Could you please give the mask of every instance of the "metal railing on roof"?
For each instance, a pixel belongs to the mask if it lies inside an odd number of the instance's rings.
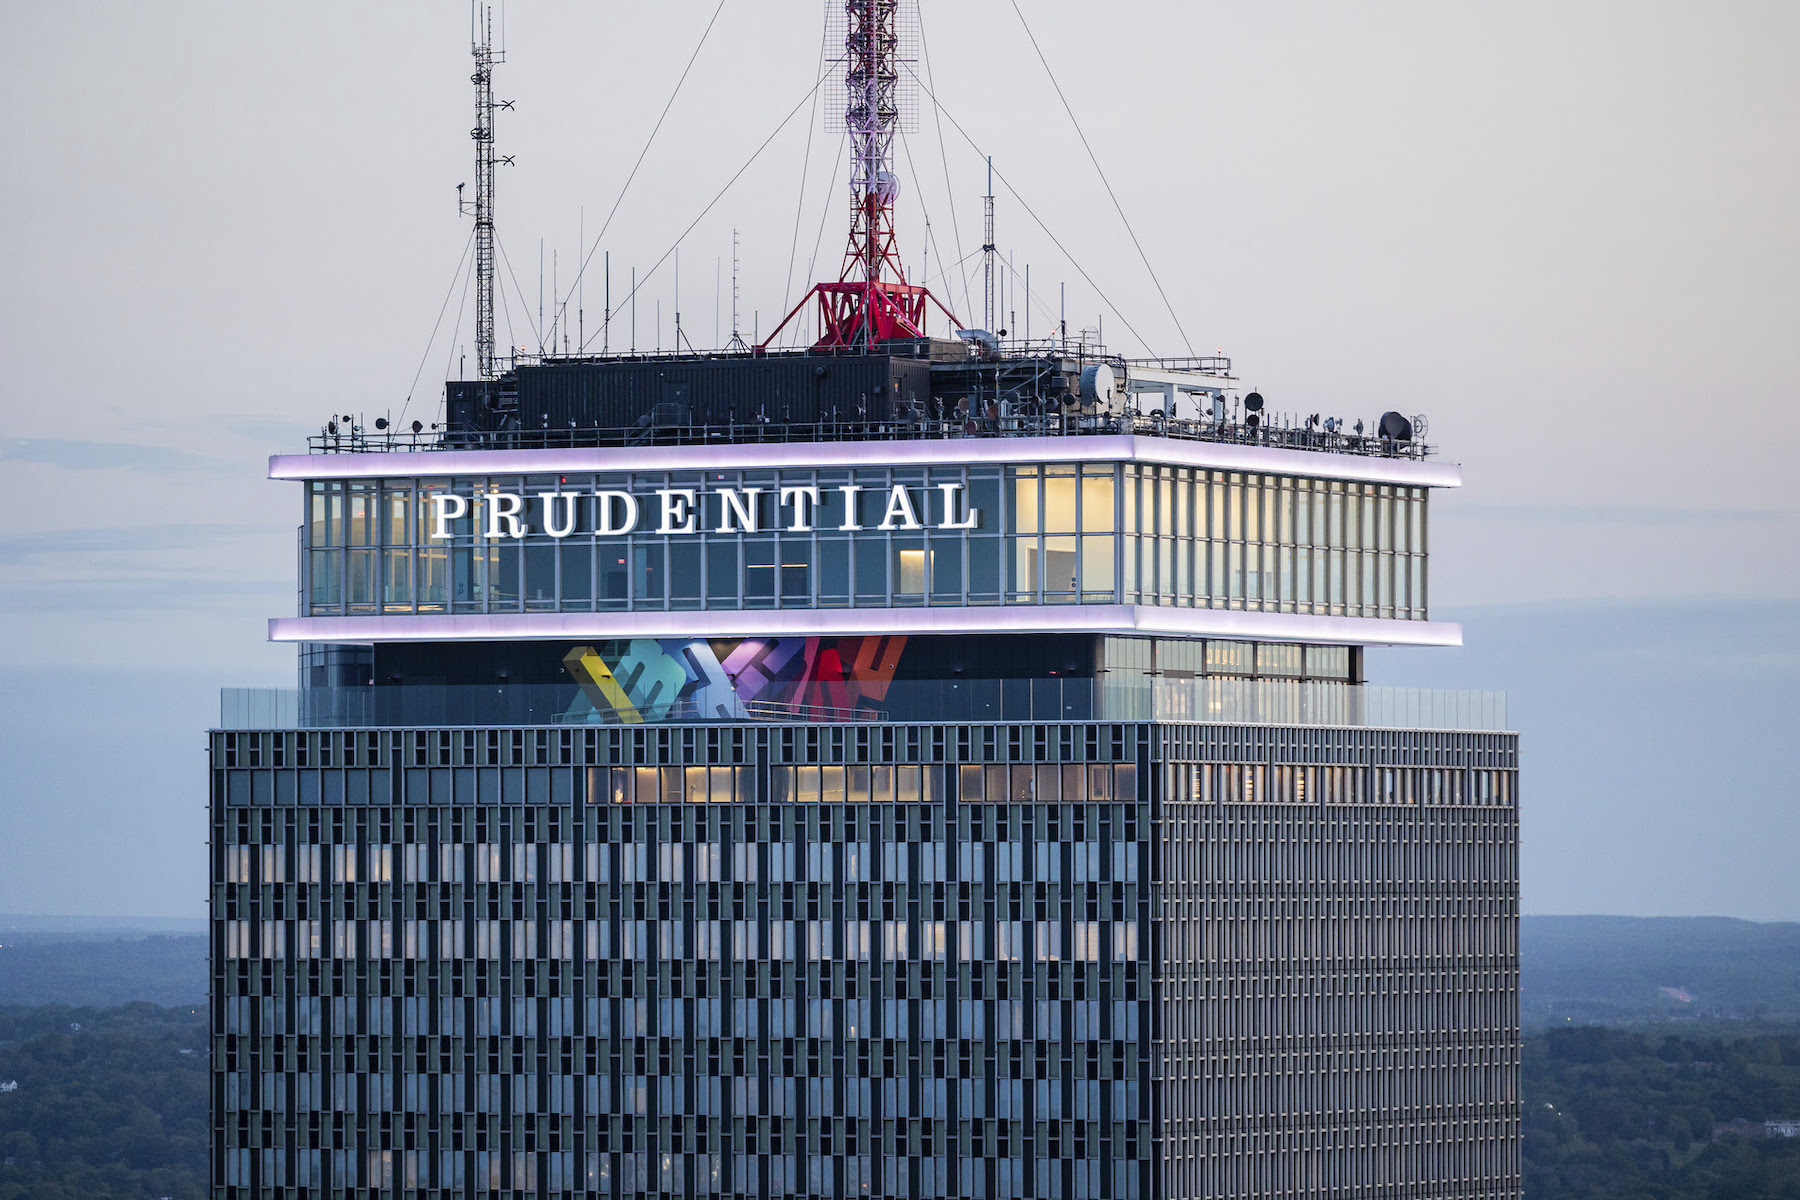
[[[872,442],[1043,437],[1078,437],[1122,434],[1381,458],[1424,460],[1434,449],[1423,442],[1395,440],[1350,432],[1329,432],[1304,424],[1292,427],[1124,414],[1093,417],[1054,413],[965,420],[925,418],[914,421],[720,424],[659,424],[648,430],[636,426],[509,429],[490,431],[370,431],[360,428],[310,436],[307,450],[312,454],[587,448],[653,445]]]
[[[716,690],[641,707],[596,706],[575,684],[456,686],[397,685],[299,689],[229,688],[221,691],[220,726],[225,729],[302,729],[473,726],[602,725],[757,721],[816,724],[977,722],[1152,721],[1213,724],[1500,731],[1507,729],[1506,695],[1500,692],[1385,687],[1317,681],[1205,677],[1120,682],[1058,677],[1008,680],[954,679],[890,681],[878,699],[835,697],[821,684],[821,694],[774,700],[745,700]]]

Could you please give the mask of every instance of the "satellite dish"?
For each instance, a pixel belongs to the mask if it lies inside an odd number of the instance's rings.
[[[1379,423],[1378,432],[1382,438],[1397,442],[1411,441],[1413,437],[1413,426],[1409,420],[1397,412],[1389,411],[1383,413]]]
[[[1423,440],[1428,435],[1428,421],[1425,414],[1416,414],[1411,419],[1415,439]]]
[[[389,422],[385,417],[378,417],[375,422],[375,428],[379,431],[387,429]]]
[[[1264,397],[1258,392],[1252,391],[1244,397],[1243,404],[1246,411],[1251,413],[1260,412],[1264,406]]]
[[[1355,423],[1353,427],[1355,433],[1360,437],[1364,432],[1365,426],[1363,420],[1359,418]]]
[[[1254,431],[1260,426],[1261,418],[1257,412],[1252,412],[1246,415],[1245,421],[1247,428]]]
[[[1101,363],[1088,366],[1082,371],[1080,389],[1082,402],[1085,407],[1111,407],[1116,400],[1117,382],[1115,374],[1109,364]]]
[[[338,426],[337,421],[333,420],[328,422],[327,429],[331,435],[336,435],[338,432]]]
[[[411,424],[411,430],[416,435],[422,432],[423,428],[422,422],[418,420],[414,420]]]

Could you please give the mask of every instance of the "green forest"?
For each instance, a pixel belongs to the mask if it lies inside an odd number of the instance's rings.
[[[1800,1116],[1800,1031],[1747,1028],[1646,1033],[1578,1026],[1526,1036],[1523,1067],[1525,1195],[1534,1200],[1800,1200],[1800,1140],[1712,1134],[1716,1125]],[[197,1007],[166,1008],[142,1003],[104,1009],[51,1006],[0,1008],[0,1084],[16,1080],[18,1089],[0,1093],[0,1200],[195,1199],[205,1194],[207,1105],[205,1012]]]
[[[198,1199],[206,1195],[207,1131],[207,1031],[204,1007],[163,1008],[146,1002],[108,1008],[76,1008],[57,1005],[0,1008],[0,1086],[16,1081],[18,1089],[0,1092],[0,1200]]]
[[[1577,1027],[1526,1036],[1522,1069],[1524,1193],[1534,1200],[1800,1200],[1800,1138],[1766,1138],[1726,1132],[1714,1141],[1714,1129],[1740,1119],[1749,1122],[1800,1117],[1800,1034],[1795,1031],[1636,1032],[1596,1027]]]

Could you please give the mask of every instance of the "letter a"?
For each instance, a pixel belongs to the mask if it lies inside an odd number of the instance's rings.
[[[897,484],[892,487],[889,501],[883,521],[877,528],[884,531],[892,530],[896,528],[911,529],[921,529],[907,488],[903,485]],[[900,522],[898,526],[894,523],[897,517]]]

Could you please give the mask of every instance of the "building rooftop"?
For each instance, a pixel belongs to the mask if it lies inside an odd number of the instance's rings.
[[[925,340],[883,343],[873,351],[751,350],[514,359],[497,379],[448,382],[442,421],[333,416],[307,444],[311,454],[787,443],[933,441],[1130,435],[1374,458],[1423,460],[1432,455],[1419,420],[1391,412],[1373,420],[1268,410],[1258,392],[1241,392],[1229,358],[1126,359],[1089,346]]]

